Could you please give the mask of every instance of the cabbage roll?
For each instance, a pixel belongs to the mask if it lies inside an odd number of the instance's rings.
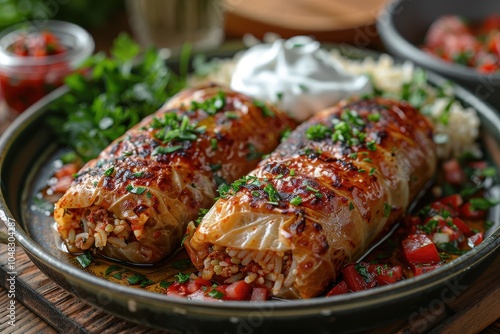
[[[194,222],[189,224],[185,246],[193,262],[198,268],[203,278],[227,283],[242,279],[251,284],[267,287],[274,296],[285,298],[307,298],[319,295],[338,275],[344,265],[357,259],[405,213],[411,203],[434,175],[437,161],[431,123],[417,110],[405,103],[381,98],[345,101],[321,112],[302,124],[266,159],[254,170],[228,187],[220,189],[220,198],[197,226]]]
[[[159,111],[143,120],[104,150],[96,159],[89,162],[80,170],[70,188],[55,205],[54,217],[60,234],[71,252],[79,252],[91,249],[107,257],[139,264],[155,263],[179,247],[188,222],[197,218],[201,209],[209,207],[214,203],[218,185],[232,182],[256,167],[263,154],[269,153],[279,145],[281,133],[288,128],[294,128],[294,123],[287,115],[271,106],[220,86],[212,85],[205,87],[186,89],[168,101]]]

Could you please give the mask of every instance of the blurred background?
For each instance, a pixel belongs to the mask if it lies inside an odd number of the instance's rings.
[[[93,36],[96,42],[96,51],[109,49],[112,41],[120,31],[127,31],[143,44],[153,44],[162,47],[177,43],[172,37],[172,29],[197,29],[211,34],[202,38],[211,39],[211,43],[201,45],[207,48],[216,46],[223,41],[239,39],[246,34],[251,34],[260,39],[269,32],[285,37],[301,34],[311,35],[322,41],[353,44],[357,46],[379,48],[380,44],[374,23],[378,13],[389,0],[382,0],[247,0],[127,0],[0,0],[0,30],[18,22],[29,20],[57,19],[75,23],[87,29]],[[201,38],[199,35],[190,38]]]

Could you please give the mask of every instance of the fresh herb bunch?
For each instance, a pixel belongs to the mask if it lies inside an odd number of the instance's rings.
[[[72,147],[85,162],[96,157],[105,147],[146,116],[154,112],[170,97],[186,86],[185,74],[178,75],[166,66],[165,61],[160,55],[157,49],[151,48],[142,53],[139,46],[126,34],[122,34],[115,40],[109,57],[102,53],[97,54],[86,60],[82,66],[82,70],[67,77],[65,81],[70,91],[51,105],[52,114],[47,121],[54,132],[62,143]]]

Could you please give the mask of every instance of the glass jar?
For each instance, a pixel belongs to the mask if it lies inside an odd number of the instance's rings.
[[[21,112],[54,89],[62,85],[66,76],[74,71],[94,50],[94,41],[88,32],[75,24],[59,21],[43,21],[43,25],[36,22],[26,22],[11,27],[0,33],[0,89],[7,104],[14,111]],[[36,55],[31,54],[21,55],[13,51],[14,44],[23,38],[27,46],[38,43],[34,40],[40,35],[46,33],[55,36],[63,49],[60,53],[46,55],[42,54]]]

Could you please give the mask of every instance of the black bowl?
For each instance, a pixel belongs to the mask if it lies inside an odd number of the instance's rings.
[[[480,99],[488,102],[498,110],[500,106],[500,74],[482,74],[471,68],[465,66],[444,61],[419,49],[419,45],[423,43],[426,32],[433,21],[444,15],[450,14],[457,15],[475,21],[482,19],[493,13],[500,13],[500,0],[477,0],[473,1],[467,0],[397,0],[389,5],[379,16],[377,22],[377,29],[387,51],[399,58],[408,59],[421,66],[438,73],[468,89]]]

